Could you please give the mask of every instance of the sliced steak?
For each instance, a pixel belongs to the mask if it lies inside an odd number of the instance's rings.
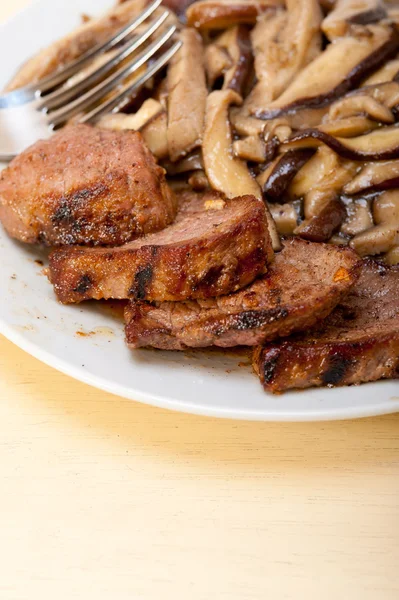
[[[266,265],[273,257],[264,204],[251,195],[225,201],[214,194],[200,196],[189,194],[189,199],[184,202],[174,224],[160,232],[113,249],[69,247],[57,250],[50,255],[49,276],[59,300],[64,303],[77,302],[87,299],[128,298],[153,300],[183,300],[191,298],[206,298],[228,293],[246,285],[266,269]]]
[[[178,303],[165,302],[155,306],[147,303],[130,303],[126,310],[126,338],[130,347],[150,346],[166,349],[182,349],[190,347],[253,345],[309,327],[330,313],[356,279],[358,258],[352,251],[331,245],[310,243],[297,238],[285,242],[283,249],[276,257],[267,274],[258,279],[246,288],[228,296],[202,301]]]
[[[0,176],[0,219],[11,236],[28,243],[42,243],[49,246],[74,244],[93,245],[119,245],[147,233],[160,230],[174,220],[176,209],[174,198],[166,183],[163,169],[157,166],[153,157],[145,146],[139,133],[107,131],[85,125],[78,125],[65,128],[48,140],[37,142],[12,161]]]
[[[314,329],[305,334],[257,348],[254,354],[254,366],[266,390],[274,392],[281,392],[293,388],[308,388],[314,386],[333,386],[355,384],[386,378],[396,378],[399,374],[399,266],[387,267],[367,259],[362,265],[360,278],[350,292],[328,318]]]

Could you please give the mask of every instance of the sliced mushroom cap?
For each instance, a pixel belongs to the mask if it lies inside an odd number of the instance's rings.
[[[343,138],[331,136],[324,132],[317,129],[310,129],[301,131],[296,134],[284,145],[285,149],[306,148],[318,147],[319,145],[324,143],[342,157],[347,159],[359,161],[366,160],[388,160],[399,158],[399,124],[381,128],[361,136],[352,138]]]
[[[388,251],[399,243],[399,224],[382,223],[371,228],[355,236],[350,243],[350,247],[356,251],[360,256],[375,255],[381,254]]]
[[[244,107],[251,112],[259,110],[282,93],[293,80],[299,71],[318,56],[321,50],[321,39],[320,24],[323,17],[317,0],[286,0],[287,11],[278,11],[273,14],[267,14],[259,19],[251,35],[255,58],[255,69],[258,82],[246,101]]]
[[[226,71],[226,70],[232,66],[232,60],[226,48],[220,45],[216,39],[215,41],[207,46],[204,53],[204,62],[209,86],[212,88],[215,83]]]
[[[26,62],[16,74],[6,87],[6,91],[11,91],[29,84],[34,83],[60,69],[77,59],[98,44],[105,41],[135,17],[145,6],[145,0],[129,0],[114,7],[104,15],[97,19],[91,19],[69,34],[51,45]]]
[[[319,108],[329,104],[355,87],[366,77],[382,65],[387,60],[393,56],[399,50],[399,32],[392,25],[369,25],[367,35],[354,35],[337,39],[334,43],[329,44],[322,54],[301,71],[293,82],[278,99],[270,103],[261,110],[254,110],[255,116],[266,119],[271,119],[286,113],[294,112],[300,108]]]
[[[245,162],[233,156],[231,127],[229,119],[229,107],[233,104],[240,105],[242,101],[240,96],[232,90],[213,91],[207,98],[205,128],[203,146],[203,157],[206,174],[212,188],[231,198],[241,195],[250,194],[260,199],[262,198],[261,188],[251,174]],[[266,204],[266,209],[269,222],[269,230],[272,240],[274,249],[280,249],[280,242],[274,222]]]
[[[231,123],[236,132],[240,135],[245,136],[260,135],[263,131],[265,127],[265,121],[249,116],[243,115],[240,109],[232,107],[230,111],[230,117]]]
[[[141,132],[143,138],[147,146],[155,157],[159,159],[163,159],[167,157],[169,152],[167,136],[167,115],[165,110],[156,116],[142,127]]]
[[[195,2],[195,0],[163,0],[162,4],[171,10],[184,22],[185,18],[186,11],[189,6]]]
[[[334,8],[323,21],[322,26],[322,30],[329,40],[333,40],[338,37],[346,35],[351,25],[355,24],[364,25],[377,22],[387,17],[387,13],[384,4],[381,0],[337,0]]]
[[[383,192],[377,196],[374,200],[372,209],[374,220],[376,224],[386,223],[395,224],[399,224],[399,189],[396,189]]]
[[[188,182],[192,188],[196,191],[201,191],[209,188],[209,182],[204,171],[202,170],[196,170],[189,176]]]
[[[303,166],[311,157],[314,153],[314,150],[305,149],[303,150],[288,152],[279,157],[274,163],[272,168],[268,174],[267,178],[263,181],[262,190],[265,198],[270,201],[283,203],[287,200],[285,193],[294,177]]]
[[[131,130],[140,131],[146,124],[163,111],[162,105],[158,102],[150,98],[145,101],[137,112],[132,114],[114,113],[107,114],[100,118],[97,124],[102,128],[117,130]]]
[[[304,214],[307,219],[318,215],[333,198],[338,196],[341,192],[343,185],[351,179],[356,168],[356,163],[345,163],[338,166],[338,167],[329,173],[321,180],[319,184],[305,194],[304,199]]]
[[[293,235],[296,228],[297,228],[299,220],[299,216],[294,203],[284,204],[271,204],[270,207],[271,214],[276,224],[277,230],[280,235],[285,236]]]
[[[354,178],[344,186],[343,190],[345,194],[352,195],[367,191],[375,191],[399,187],[399,160],[392,160],[394,161],[373,162],[366,164]]]
[[[202,30],[223,29],[238,24],[254,24],[260,15],[270,9],[283,4],[283,0],[200,0],[191,5],[186,12],[187,24]]]
[[[354,201],[344,202],[346,207],[347,216],[341,227],[341,232],[345,235],[354,236],[372,227],[374,223],[370,208],[370,200],[365,198],[361,198]]]
[[[362,86],[369,86],[391,81],[393,80],[399,71],[399,58],[395,58],[389,61],[388,61],[379,69],[373,74],[362,82]]]
[[[202,154],[200,151],[196,150],[176,162],[165,161],[161,164],[169,175],[173,176],[192,171],[197,170],[202,170],[204,167],[203,163]]]
[[[258,136],[249,136],[247,137],[233,142],[233,153],[235,157],[252,162],[259,163],[265,162],[266,158],[266,145],[264,141]]]
[[[226,47],[232,60],[232,65],[225,71],[224,78],[223,89],[231,89],[242,95],[246,81],[247,81],[250,69],[252,62],[252,52],[249,31],[247,27],[240,25],[229,30],[226,34]]]
[[[329,148],[322,145],[316,152],[299,171],[295,176],[287,191],[291,198],[299,198],[304,196],[313,189],[321,186],[322,181],[326,179],[328,175],[340,167],[340,158]]]
[[[318,214],[305,221],[295,229],[295,234],[304,239],[315,242],[324,242],[328,241],[333,233],[339,229],[346,216],[346,210],[344,205],[340,199],[336,198],[332,198]]]
[[[331,106],[329,113],[329,119],[334,120],[342,119],[348,117],[352,117],[356,115],[363,114],[368,116],[375,121],[387,124],[392,124],[395,120],[391,110],[373,98],[367,95],[357,95],[353,96],[347,96],[336,102]]]
[[[343,137],[341,138],[359,136],[372,130],[378,127],[378,123],[363,116],[352,116],[347,118],[339,119],[335,121],[328,122],[318,126],[318,129],[332,136]]]
[[[228,115],[229,107],[234,104],[239,106],[242,101],[240,96],[232,90],[213,91],[208,97],[206,105],[206,116],[203,146],[203,157],[206,174],[213,188],[231,198],[245,194],[251,194],[259,198],[261,197],[261,192],[257,183],[250,173],[244,161],[239,160],[233,156],[231,128]]]
[[[205,53],[205,65],[210,85],[212,86],[219,77],[223,76],[223,89],[232,89],[241,95],[248,77],[252,61],[251,46],[248,27],[242,25],[232,27],[219,36],[214,42],[207,46]]]
[[[384,259],[386,264],[391,265],[398,265],[399,263],[399,245],[395,245],[386,253]]]
[[[201,37],[193,28],[184,28],[180,35],[183,45],[179,52],[175,54],[170,63],[167,77],[169,94],[168,103],[168,129],[167,134],[170,159],[175,161],[184,156],[195,148],[201,145],[203,133],[207,92],[203,56],[203,45]]]

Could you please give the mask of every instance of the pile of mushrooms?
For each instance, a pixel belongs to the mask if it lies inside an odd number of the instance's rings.
[[[379,255],[390,264],[399,263],[399,11],[380,0],[263,0],[201,0],[197,2],[169,0],[168,4],[180,19],[179,33],[184,45],[161,78],[153,81],[145,100],[134,113],[109,115],[100,120],[101,127],[139,130],[153,153],[165,169],[172,185],[200,190],[210,187],[229,197],[251,193],[266,203],[275,250],[280,248],[280,236],[297,235],[308,240],[350,245],[361,255]]]

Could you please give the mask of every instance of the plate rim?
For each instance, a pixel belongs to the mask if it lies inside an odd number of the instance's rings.
[[[283,412],[277,413],[261,411],[253,411],[249,413],[244,409],[224,409],[220,407],[181,402],[167,396],[163,397],[133,389],[128,389],[123,386],[114,383],[110,384],[106,379],[87,372],[81,367],[75,366],[69,362],[54,355],[28,339],[21,333],[17,331],[0,318],[0,333],[13,344],[48,366],[76,380],[95,388],[122,398],[167,410],[206,417],[244,421],[273,422],[315,422],[340,421],[399,413],[399,400],[392,399],[373,405],[359,406],[341,408],[339,414],[334,409],[291,412]]]
[[[182,401],[165,394],[161,396],[155,393],[135,389],[97,375],[41,347],[39,343],[32,341],[22,332],[17,330],[4,319],[0,317],[0,333],[12,343],[43,363],[66,375],[93,387],[116,396],[148,405],[177,412],[202,416],[247,421],[276,422],[314,422],[333,421],[377,416],[399,412],[399,391],[398,398],[392,398],[374,403],[336,408],[330,406],[319,409],[306,410],[302,409],[277,412],[269,408],[247,410],[244,401],[241,408],[229,408],[216,405],[212,406],[200,402],[192,403],[186,399]],[[45,0],[33,0],[30,4],[17,10],[0,24],[0,31],[5,30],[22,16],[33,8],[38,8],[41,4],[45,4]],[[285,395],[281,395],[282,402]]]

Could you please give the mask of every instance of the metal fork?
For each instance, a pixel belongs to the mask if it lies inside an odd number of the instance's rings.
[[[170,14],[166,9],[150,23],[140,35],[130,36],[134,31],[151,16],[160,5],[163,0],[155,0],[131,22],[104,43],[97,46],[59,72],[42,80],[36,84],[0,96],[0,161],[9,161],[29,145],[40,139],[50,137],[56,128],[74,117],[78,123],[93,123],[104,114],[119,111],[140,88],[169,62],[171,58],[181,47],[180,40],[168,45],[177,27],[173,25],[168,27],[139,53],[136,52],[157,32]],[[110,58],[83,77],[79,78],[85,68],[106,52],[110,54]],[[136,73],[137,77],[133,82],[125,80]],[[110,98],[109,94],[116,89],[118,93]],[[153,56],[153,62],[149,62]]]

